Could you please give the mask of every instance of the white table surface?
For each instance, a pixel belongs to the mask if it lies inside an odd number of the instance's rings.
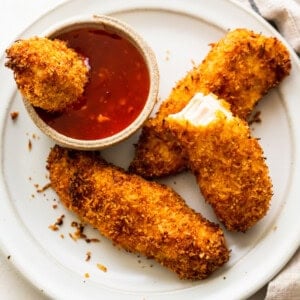
[[[10,43],[14,41],[16,37],[34,21],[51,9],[65,1],[63,0],[0,0],[0,26],[1,30],[0,39],[0,55],[2,56],[5,50]],[[45,295],[40,291],[34,287],[13,267],[8,259],[0,251],[0,299],[11,300],[28,299],[32,300],[41,299],[46,299]],[[251,297],[251,300],[260,300],[264,298],[266,288],[264,288]]]

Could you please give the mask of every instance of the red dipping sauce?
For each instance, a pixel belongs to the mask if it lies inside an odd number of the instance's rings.
[[[105,31],[92,28],[81,28],[57,35],[55,38],[66,41],[69,46],[88,59],[88,63],[90,67],[89,77],[89,81],[85,87],[84,93],[77,103],[63,112],[57,113],[49,113],[37,108],[37,112],[44,121],[58,132],[72,138],[87,140],[93,140],[108,137],[123,130],[135,120],[144,107],[148,96],[150,83],[149,75],[146,64],[142,56],[136,48],[126,39],[114,33],[109,33]]]

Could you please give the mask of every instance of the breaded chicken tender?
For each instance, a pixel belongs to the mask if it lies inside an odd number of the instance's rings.
[[[65,42],[58,40],[51,40],[47,38],[34,37],[29,39],[16,41],[6,52],[8,60],[6,66],[10,68],[14,71],[14,75],[18,88],[25,99],[30,102],[33,106],[41,108],[48,111],[60,111],[64,109],[69,105],[77,101],[79,97],[83,94],[84,87],[88,79],[88,67],[85,63],[84,59],[72,49],[68,48]]]
[[[237,29],[228,32],[219,42],[212,44],[212,48],[199,66],[195,67],[182,79],[175,86],[168,97],[162,104],[156,116],[148,121],[144,126],[136,148],[135,156],[130,166],[130,171],[146,178],[154,178],[177,173],[187,168],[186,152],[180,146],[174,137],[164,130],[163,125],[164,118],[169,114],[177,113],[186,105],[196,92],[201,92],[205,94],[212,93],[230,103],[233,114],[243,119],[247,118],[255,105],[270,89],[276,86],[289,74],[291,67],[289,52],[281,42],[274,37],[268,37],[258,34],[246,29]]]
[[[70,150],[55,146],[49,154],[47,167],[50,174],[51,185],[67,208],[76,213],[83,221],[92,225],[115,244],[130,252],[137,252],[154,259],[177,274],[181,279],[203,279],[229,260],[229,252],[226,246],[222,230],[217,225],[210,222],[187,206],[182,198],[169,187],[154,182],[150,182],[136,175],[132,175],[115,166],[108,164],[96,152],[89,152]]]
[[[265,162],[262,149],[257,140],[251,137],[248,124],[243,120],[232,115],[227,102],[217,99],[214,94],[205,95],[198,92],[181,112],[169,115],[166,119],[165,125],[171,130],[188,154],[190,168],[196,176],[201,191],[207,202],[211,204],[217,216],[227,229],[233,231],[245,231],[250,228],[266,215],[269,207],[272,195],[272,185],[268,168]]]

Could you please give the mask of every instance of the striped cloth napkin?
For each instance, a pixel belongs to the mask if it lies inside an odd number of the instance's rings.
[[[300,55],[300,0],[234,0],[252,9],[274,25],[296,52]],[[283,268],[279,274],[268,283],[265,300],[300,300],[300,247],[294,256],[287,265]]]

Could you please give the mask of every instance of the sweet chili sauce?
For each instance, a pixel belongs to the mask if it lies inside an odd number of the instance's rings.
[[[51,113],[39,110],[36,110],[45,122],[57,131],[69,137],[77,139],[89,140],[103,138],[110,136],[124,129],[134,121],[144,107],[149,91],[149,75],[146,64],[138,50],[127,40],[119,35],[101,30],[90,28],[81,28],[72,30],[68,32],[57,35],[55,38],[66,41],[69,47],[73,48],[85,58],[86,58],[90,67],[89,76],[89,80],[85,88],[84,94],[74,105],[59,113]]]

